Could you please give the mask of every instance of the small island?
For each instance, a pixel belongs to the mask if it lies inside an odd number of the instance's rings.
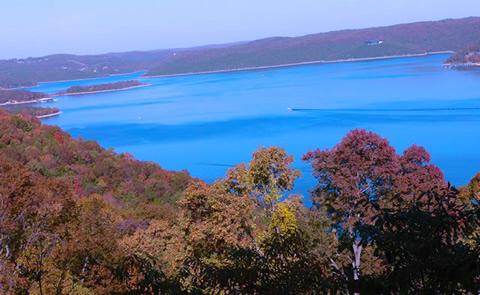
[[[28,104],[46,101],[53,99],[47,94],[39,92],[35,92],[24,90],[6,90],[0,89],[0,106],[16,105],[21,104]]]
[[[60,96],[73,95],[93,94],[96,93],[116,91],[136,88],[148,86],[148,84],[143,83],[137,80],[131,80],[127,81],[123,81],[112,83],[92,85],[80,86],[73,86],[69,88],[56,94]]]
[[[447,67],[451,68],[460,69],[473,69],[480,68],[480,46],[475,46],[458,52],[454,54],[448,59],[444,63]]]

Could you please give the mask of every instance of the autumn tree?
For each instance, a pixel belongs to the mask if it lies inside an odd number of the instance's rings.
[[[390,192],[394,184],[394,178],[399,168],[394,149],[389,145],[387,140],[373,133],[362,130],[353,130],[340,143],[330,150],[319,150],[305,154],[304,159],[312,163],[314,175],[318,180],[318,185],[313,194],[314,203],[319,206],[324,206],[331,217],[333,228],[338,229],[339,239],[351,245],[352,257],[351,256],[352,267],[350,279],[354,284],[353,288],[357,294],[359,287],[362,251],[366,245],[370,243],[369,229],[373,224],[378,213],[378,202]]]
[[[478,206],[480,203],[480,173],[476,174],[465,187],[461,188],[460,192],[460,196],[461,198],[466,204],[471,205]]]
[[[442,189],[418,193],[417,197],[408,196],[408,205],[384,210],[375,223],[376,232],[373,238],[378,250],[385,258],[388,269],[383,279],[386,289],[389,293],[410,294],[453,294],[461,289],[475,291],[474,275],[478,273],[478,257],[463,241],[471,226],[465,206],[459,199],[455,189],[447,187]]]
[[[179,204],[183,210],[182,227],[186,244],[184,266],[182,277],[183,284],[191,292],[202,290],[207,293],[232,292],[253,292],[255,285],[257,273],[254,266],[256,251],[255,247],[256,231],[254,212],[254,202],[246,196],[238,196],[225,190],[222,183],[217,183],[210,186],[200,181],[191,185],[186,191],[184,197]]]
[[[326,217],[322,212],[311,210],[305,207],[300,196],[290,196],[289,198],[275,205],[272,217],[260,243],[262,252],[258,259],[260,264],[259,272],[261,277],[258,291],[262,293],[277,294],[323,294],[334,287],[328,280],[332,278],[329,266],[329,258],[334,252],[334,238],[328,230],[328,222]]]
[[[69,225],[75,218],[76,210],[73,194],[65,183],[44,177],[28,171],[16,163],[0,157],[0,263],[2,267],[0,274],[0,290],[5,293],[31,292],[41,294],[48,294],[57,293],[63,291],[64,271],[57,263],[56,255],[65,240],[70,236]]]
[[[125,269],[124,276],[129,290],[131,294],[177,294],[181,292],[180,277],[180,272],[182,268],[186,253],[186,246],[184,237],[178,223],[178,218],[173,218],[170,220],[163,219],[158,216],[157,219],[152,219],[148,226],[138,227],[133,234],[124,236],[120,242],[120,244],[127,256],[124,261]]]
[[[66,242],[63,250],[64,254],[65,263],[70,271],[78,281],[76,283],[90,290],[96,294],[105,294],[118,293],[125,290],[125,286],[122,281],[122,262],[126,254],[119,245],[119,241],[121,237],[118,226],[121,220],[121,216],[115,212],[115,208],[106,203],[101,196],[93,195],[88,198],[81,199],[78,203],[79,211],[79,215],[76,221],[72,223],[74,230],[72,233],[72,238]]]
[[[393,191],[380,204],[381,212],[375,223],[375,231],[371,233],[378,250],[385,258],[388,269],[385,279],[388,285],[387,292],[399,292],[403,294],[433,293],[452,294],[461,287],[467,289],[473,287],[473,276],[476,272],[477,259],[473,253],[463,242],[475,223],[474,216],[471,211],[462,201],[456,189],[449,186],[439,168],[432,164],[430,156],[426,150],[417,146],[411,146],[398,158],[400,169],[395,178]]]
[[[200,182],[189,187],[180,203],[184,213],[182,220],[186,246],[186,253],[183,282],[194,289],[189,291],[237,293],[249,293],[296,294],[326,288],[326,279],[328,275],[328,260],[326,259],[332,237],[326,230],[326,218],[317,211],[311,211],[305,207],[298,196],[286,197],[285,192],[292,188],[294,181],[300,173],[290,167],[293,159],[279,148],[263,148],[254,153],[252,161],[246,165],[240,165],[230,170],[225,178],[211,185]]]
[[[416,294],[435,290],[443,290],[447,293],[452,292],[462,286],[466,288],[472,285],[472,278],[477,260],[463,242],[472,225],[472,214],[461,201],[456,190],[448,185],[439,169],[430,162],[430,155],[422,147],[412,146],[398,156],[386,140],[373,133],[362,130],[353,130],[336,146],[331,150],[310,152],[304,158],[310,160],[319,183],[314,193],[315,206],[324,206],[329,214],[340,242],[339,249],[343,249],[344,242],[352,243],[352,276],[345,275],[347,284],[352,279],[357,282],[352,289],[357,293],[361,292],[368,293],[395,292]],[[358,285],[361,270],[365,271],[360,262],[366,258],[367,253],[369,269],[378,271]],[[342,273],[341,267],[332,261],[335,271]]]
[[[276,202],[283,196],[285,192],[292,189],[295,181],[300,175],[300,171],[290,167],[294,159],[286,153],[283,149],[274,147],[268,148],[261,148],[254,152],[251,162],[247,165],[241,164],[229,170],[225,181],[225,185],[228,190],[234,193],[247,195],[258,203],[262,207],[271,211]]]
[[[272,293],[293,294],[305,292],[309,289],[318,290],[326,286],[327,268],[326,257],[331,245],[331,236],[327,233],[325,220],[324,216],[305,208],[299,196],[287,196],[287,192],[293,188],[294,182],[300,175],[299,171],[291,167],[293,160],[283,149],[273,147],[259,149],[253,154],[252,161],[246,165],[242,164],[228,171],[227,176],[223,182],[227,190],[237,195],[244,195],[255,202],[258,232],[255,243],[257,271],[259,276],[257,290],[262,293]]]

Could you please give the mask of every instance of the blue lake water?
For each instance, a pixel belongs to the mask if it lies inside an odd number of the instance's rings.
[[[138,159],[155,161],[165,168],[175,170],[188,169],[192,175],[210,181],[222,176],[230,166],[249,160],[253,151],[262,146],[282,146],[297,159],[294,166],[303,172],[303,176],[297,183],[297,191],[305,193],[315,185],[308,164],[299,161],[302,155],[312,149],[333,147],[350,129],[363,128],[377,132],[388,139],[399,153],[412,144],[425,146],[431,154],[433,161],[443,170],[448,180],[457,185],[464,185],[480,168],[480,71],[454,71],[443,68],[442,63],[449,55],[433,55],[424,57],[404,58],[372,61],[301,66],[268,70],[159,78],[142,78],[139,73],[90,80],[46,83],[31,89],[52,93],[74,85],[102,83],[138,78],[152,86],[130,90],[90,95],[58,97],[58,101],[42,105],[61,108],[62,116],[44,120],[44,123],[57,125],[75,136],[98,141],[102,146],[133,154]]]

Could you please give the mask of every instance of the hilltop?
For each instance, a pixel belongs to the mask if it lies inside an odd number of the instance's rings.
[[[188,48],[101,54],[97,55],[72,55],[64,54],[35,58],[0,60],[0,87],[9,88],[35,85],[39,82],[91,78],[138,71],[146,71],[146,75],[170,75],[217,71],[227,71],[251,68],[277,66],[289,64],[394,56],[401,55],[423,54],[441,51],[458,51],[477,43],[480,29],[480,17],[469,18],[422,22],[364,29],[334,31],[297,37],[275,37],[253,41]]]

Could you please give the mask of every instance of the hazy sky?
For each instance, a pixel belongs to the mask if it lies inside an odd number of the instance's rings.
[[[432,20],[473,16],[480,16],[480,0],[234,0],[67,0],[0,0],[0,58],[35,56],[57,53],[94,53],[179,47],[247,40],[273,36],[293,36],[339,29],[366,27],[401,23],[422,20]]]

